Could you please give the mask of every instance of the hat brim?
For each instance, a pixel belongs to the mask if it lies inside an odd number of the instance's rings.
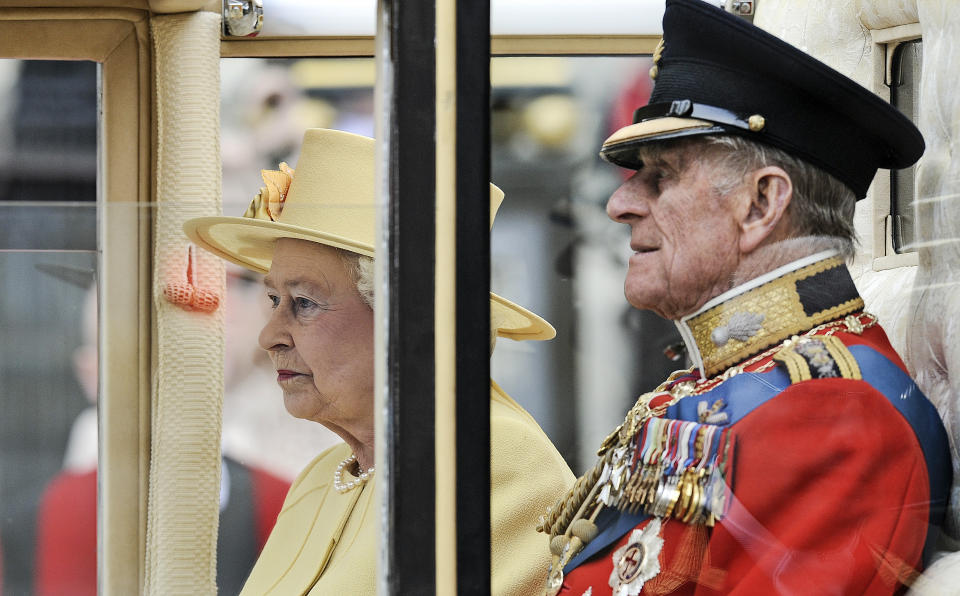
[[[270,270],[275,242],[281,238],[287,238],[307,240],[372,257],[374,253],[372,246],[354,241],[337,235],[320,232],[304,227],[272,221],[243,217],[212,216],[189,219],[183,226],[185,234],[197,245],[229,261],[248,269],[261,273],[266,273]]]
[[[498,336],[518,341],[529,340],[550,340],[556,336],[556,330],[551,324],[531,311],[496,294],[491,291],[490,295],[491,313],[491,323],[496,325]]]
[[[189,219],[183,226],[185,234],[198,246],[230,262],[259,273],[269,273],[275,242],[282,237],[311,241],[370,257],[374,257],[374,247],[335,235],[316,231],[303,227],[272,221],[241,217],[212,216]],[[515,340],[551,340],[556,334],[554,327],[541,317],[517,304],[490,292],[491,319],[497,326],[497,336]]]
[[[690,136],[718,133],[729,131],[721,125],[711,121],[671,116],[647,120],[620,128],[604,141],[600,153],[602,158],[611,163],[636,170],[643,165],[637,157],[635,147],[652,142]]]

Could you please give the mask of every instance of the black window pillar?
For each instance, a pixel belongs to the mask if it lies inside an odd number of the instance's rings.
[[[386,351],[380,384],[386,389],[377,434],[380,491],[385,498],[379,589],[388,594],[437,594],[437,565],[455,565],[457,594],[490,594],[490,543],[489,222],[489,1],[381,0],[378,13],[378,183],[381,195],[377,255],[381,270],[377,305]],[[455,239],[452,248],[456,255],[455,304],[436,304],[436,287],[452,280],[435,277],[438,236],[450,231],[436,228],[438,201],[445,210],[455,201]],[[455,421],[436,418],[436,400],[451,400],[450,394],[437,396],[435,347],[455,332]],[[456,491],[456,553],[438,551],[436,517],[438,491]],[[437,478],[436,425],[455,424],[456,478]],[[437,152],[455,152],[455,188],[438,188]],[[438,75],[442,89],[454,82],[455,122],[446,110],[438,123]],[[454,30],[437,32],[437,14],[453,9],[456,15]],[[436,310],[454,311],[455,329],[435,328]],[[455,52],[455,73],[437,73],[438,56],[448,59]],[[437,144],[437,138],[456,140]]]
[[[380,269],[386,269],[388,290],[384,300],[377,296],[378,317],[387,310],[386,333],[386,401],[377,439],[378,462],[385,462],[385,501],[379,591],[389,594],[436,594],[435,499],[435,360],[434,356],[435,164],[435,0],[382,0],[379,7],[377,52],[378,64],[377,99],[378,113],[378,181],[388,194],[385,213],[381,213],[378,252]]]

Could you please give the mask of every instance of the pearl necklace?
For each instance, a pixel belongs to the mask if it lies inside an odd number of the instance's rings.
[[[340,494],[345,493],[360,485],[364,484],[374,473],[374,467],[372,466],[368,469],[360,474],[359,477],[345,483],[342,482],[342,476],[345,468],[357,461],[356,455],[351,453],[349,457],[339,463],[334,474],[334,487]]]

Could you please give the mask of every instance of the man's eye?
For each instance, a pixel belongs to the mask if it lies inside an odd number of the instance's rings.
[[[650,175],[650,179],[651,185],[659,189],[663,180],[666,178],[666,173],[662,170],[653,170]]]
[[[279,306],[280,300],[279,296],[273,295],[267,295],[268,299],[269,300],[271,304],[271,308],[276,308]]]

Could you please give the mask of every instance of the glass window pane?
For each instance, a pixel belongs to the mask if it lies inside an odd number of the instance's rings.
[[[632,121],[633,110],[647,101],[651,88],[649,57],[511,57],[492,60],[492,178],[507,194],[492,233],[492,289],[541,314],[557,328],[557,338],[548,342],[499,341],[492,360],[492,376],[534,415],[576,473],[593,464],[600,440],[620,422],[638,394],[656,385],[679,364],[663,356],[663,348],[680,341],[674,326],[656,315],[631,309],[623,297],[623,277],[629,252],[628,228],[610,222],[605,213],[606,199],[631,172],[616,169],[598,158],[598,149],[609,134]]]
[[[223,433],[223,457],[228,499],[220,523],[218,586],[223,595],[239,592],[272,528],[291,481],[318,454],[340,440],[319,424],[295,418],[286,411],[275,371],[266,351],[261,349],[257,338],[270,310],[263,284],[263,276],[228,263],[225,308],[225,333]],[[260,187],[265,186],[259,171],[265,169],[276,170],[282,161],[295,167],[304,130],[311,127],[339,127],[363,134],[372,135],[372,60],[340,60],[329,63],[319,60],[230,59],[221,61],[221,126],[224,216],[241,216]],[[255,498],[256,545],[252,550],[238,537],[238,529],[250,526],[252,510],[240,511],[242,503],[252,504]],[[314,82],[328,78],[338,82],[325,85]]]
[[[3,555],[3,594],[96,594],[97,349],[96,254],[97,65],[91,62],[28,61],[0,60],[0,273],[5,281],[0,292],[0,324],[5,340],[0,348],[0,505],[0,545]]]
[[[373,136],[372,93],[374,74],[372,59],[229,59],[221,61],[222,97],[221,112],[224,216],[241,216],[264,183],[260,170],[276,170],[282,161],[295,168],[305,128],[336,128]],[[289,482],[317,455],[340,439],[319,424],[295,418],[286,411],[274,368],[265,350],[261,349],[257,338],[270,310],[260,275],[227,263],[226,332],[224,426],[224,457]]]
[[[621,293],[628,249],[627,228],[608,221],[604,209],[606,198],[627,175],[598,159],[598,147],[610,132],[631,121],[634,108],[644,103],[650,91],[649,57],[494,57],[491,67],[492,181],[507,193],[491,233],[492,289],[544,316],[558,328],[558,338],[548,342],[498,341],[491,363],[493,379],[534,415],[576,472],[593,463],[596,446],[644,389],[654,386],[679,365],[663,356],[663,349],[679,340],[673,325],[654,315],[629,308]],[[372,136],[374,67],[372,59],[229,59],[221,62],[224,214],[241,215],[262,183],[259,169],[275,169],[281,160],[295,167],[304,128],[329,127]],[[229,389],[225,409],[225,452],[239,453],[229,436],[272,436],[282,429],[264,431],[253,412],[240,414],[244,401],[232,399]],[[274,453],[265,446],[265,460],[244,459],[280,473],[294,471],[318,452],[318,446],[285,444],[289,451],[304,449],[303,453]],[[278,423],[283,421],[280,392],[276,385],[264,384],[259,407],[272,402]],[[253,329],[242,332],[254,341]],[[608,374],[614,367],[625,375]]]

